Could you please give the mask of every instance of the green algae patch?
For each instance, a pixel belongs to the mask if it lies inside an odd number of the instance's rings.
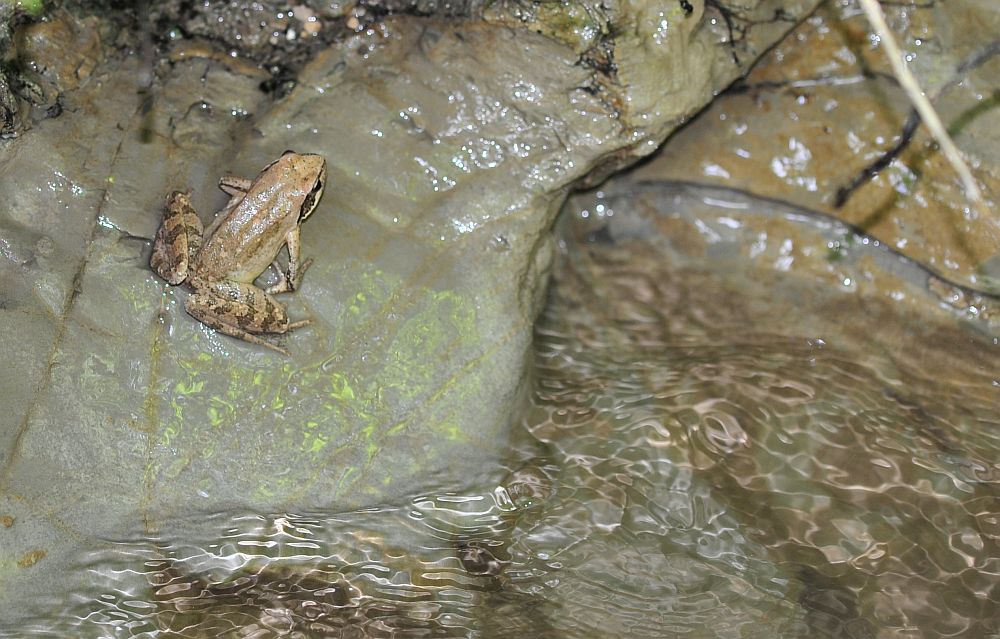
[[[473,406],[470,389],[477,389],[479,377],[467,368],[483,356],[476,297],[455,289],[408,288],[404,279],[382,269],[364,269],[351,280],[356,288],[346,295],[331,323],[340,328],[331,338],[334,345],[326,358],[303,366],[268,353],[260,356],[255,367],[237,367],[225,358],[203,353],[171,360],[175,368],[161,428],[154,458],[153,512],[163,503],[179,504],[177,487],[189,483],[197,493],[218,495],[220,489],[232,491],[234,499],[272,508],[295,504],[367,499],[440,463],[427,453],[428,447],[467,446],[476,439],[450,409],[442,413],[433,406],[443,398]],[[238,468],[244,488],[228,487],[211,478],[225,475],[227,467]],[[199,344],[205,330],[192,325],[192,343]]]
[[[464,442],[469,441],[468,434],[464,432],[460,425],[456,422],[450,420],[431,426],[434,431],[446,437],[450,440],[456,442]]]
[[[302,438],[302,442],[299,448],[305,453],[314,455],[323,451],[329,445],[330,440],[325,432],[318,428],[320,422],[316,421],[308,421],[303,425]]]
[[[447,361],[463,351],[458,347],[471,344],[476,332],[476,312],[474,306],[461,296],[451,291],[444,291],[425,294],[425,305],[399,327],[388,349],[388,359],[378,378],[385,389],[409,400],[428,394],[443,383],[447,383],[448,378],[441,379],[440,371],[429,363]]]
[[[329,396],[332,398],[342,402],[347,402],[354,401],[357,397],[346,376],[346,375],[336,373],[330,376],[329,385]]]
[[[44,11],[44,0],[3,0],[3,4],[13,4],[15,8],[23,10],[26,13],[33,17],[39,17]]]

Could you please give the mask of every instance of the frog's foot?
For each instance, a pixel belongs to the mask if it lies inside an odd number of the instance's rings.
[[[297,290],[304,274],[313,261],[311,257],[299,265],[296,272],[293,273],[291,263],[287,272],[283,270],[276,259],[272,264],[277,274],[278,280],[275,284],[265,289],[268,294],[277,294]]]
[[[274,333],[281,334],[309,324],[309,319],[290,323],[284,306],[267,293],[253,285],[230,281],[209,282],[186,300],[185,309],[189,314],[208,326],[224,334],[266,347],[288,356],[288,351],[259,337],[259,333]]]

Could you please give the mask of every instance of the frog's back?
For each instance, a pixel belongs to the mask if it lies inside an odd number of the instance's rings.
[[[195,260],[194,268],[197,273],[211,279],[225,279],[248,283],[252,282],[271,264],[286,241],[288,233],[295,228],[296,217],[283,209],[280,201],[275,201],[273,194],[268,194],[265,189],[252,188],[243,200],[226,213],[226,217],[205,240]]]
[[[290,236],[315,207],[325,184],[325,160],[319,155],[287,152],[277,160],[266,166],[250,184],[245,194],[239,199],[234,198],[212,226],[196,259],[194,268],[199,277],[218,280],[222,279],[251,283],[271,264]]]

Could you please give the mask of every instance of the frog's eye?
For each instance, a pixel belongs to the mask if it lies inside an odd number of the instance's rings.
[[[316,207],[324,189],[324,176],[320,176],[317,180],[312,190],[304,198],[300,211],[299,222],[304,221],[313,211]]]

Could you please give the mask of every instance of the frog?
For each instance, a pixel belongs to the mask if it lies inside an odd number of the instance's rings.
[[[310,319],[291,321],[284,306],[274,295],[297,290],[302,276],[313,260],[301,261],[300,227],[317,207],[326,185],[326,161],[321,155],[287,151],[251,179],[228,175],[219,179],[219,188],[231,197],[206,230],[192,204],[190,191],[174,191],[168,195],[162,222],[154,238],[150,264],[156,274],[171,285],[187,284],[193,291],[184,304],[187,314],[218,332],[288,355],[288,350],[262,338],[260,334],[283,334],[311,323]],[[254,283],[270,267],[277,273],[277,282],[265,289]],[[277,255],[287,247],[288,258],[286,270],[281,267]]]

